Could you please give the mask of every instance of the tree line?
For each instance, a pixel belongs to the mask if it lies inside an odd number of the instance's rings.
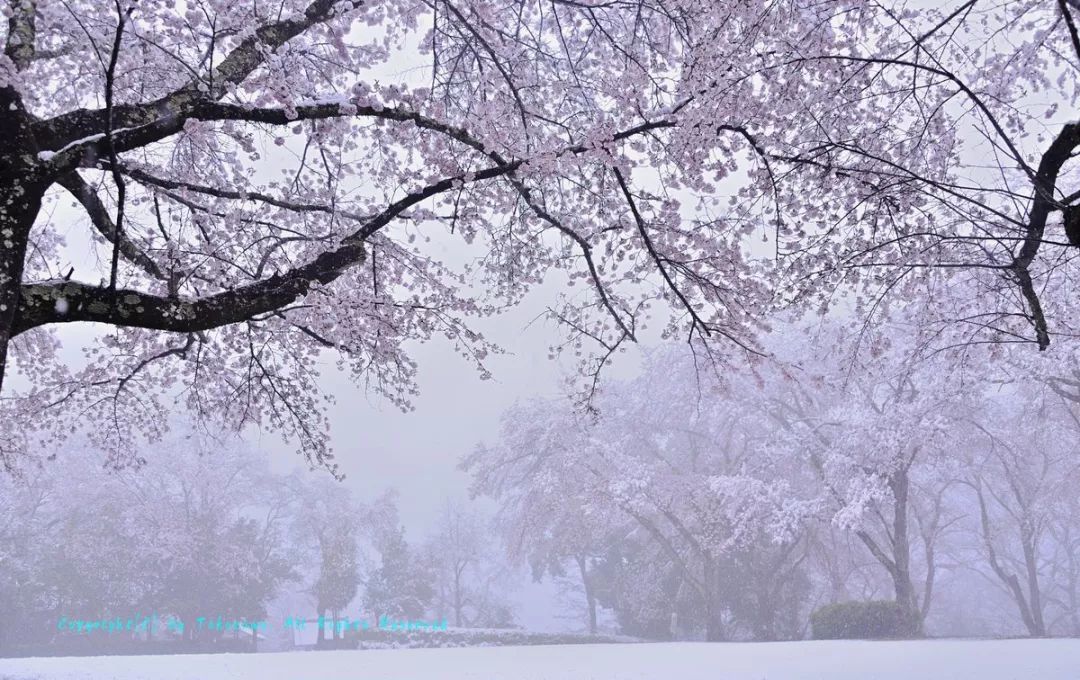
[[[191,434],[174,438],[147,457],[143,467],[115,470],[101,465],[101,453],[71,448],[58,453],[56,461],[16,477],[3,475],[0,500],[0,653],[15,653],[21,648],[63,649],[81,635],[57,624],[64,619],[86,621],[156,615],[159,624],[155,635],[82,635],[89,649],[103,650],[105,637],[177,643],[207,649],[221,648],[228,635],[197,623],[199,618],[280,623],[286,616],[309,620],[312,629],[320,616],[329,624],[318,628],[316,643],[340,636],[332,623],[340,617],[446,620],[456,627],[507,627],[514,616],[504,597],[503,566],[484,538],[486,520],[466,505],[447,502],[427,537],[409,542],[398,514],[396,495],[391,491],[368,503],[357,501],[345,486],[326,474],[272,474],[264,456],[231,439],[224,444]]]
[[[1003,364],[1001,373],[972,372],[962,384],[934,361],[913,361],[903,341],[852,362],[845,345],[853,336],[848,325],[821,322],[778,327],[771,339],[771,359],[746,370],[716,370],[685,345],[662,347],[648,354],[639,378],[613,382],[597,397],[597,413],[583,414],[565,401],[532,400],[507,411],[500,440],[477,449],[464,463],[474,476],[474,491],[499,501],[498,522],[511,554],[541,573],[573,578],[582,593],[583,621],[596,632],[599,612],[611,612],[621,632],[659,639],[799,639],[811,635],[811,612],[830,604],[886,600],[895,605],[909,634],[1080,636],[1080,509],[1075,492],[1080,476],[1080,408],[1073,382],[1053,375],[1066,367]]]

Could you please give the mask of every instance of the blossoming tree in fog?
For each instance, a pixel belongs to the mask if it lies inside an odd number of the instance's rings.
[[[201,418],[273,427],[296,439],[313,463],[331,465],[313,364],[320,352],[336,353],[342,369],[405,408],[416,389],[408,342],[444,335],[482,372],[491,345],[469,327],[469,319],[516,301],[555,269],[575,283],[550,307],[570,346],[583,351],[586,396],[608,357],[652,326],[699,343],[715,359],[756,357],[764,314],[777,305],[827,306],[838,299],[873,321],[896,300],[934,300],[927,322],[935,346],[1014,341],[1049,347],[1054,334],[1070,333],[1071,249],[1080,241],[1071,158],[1080,138],[1072,113],[1080,46],[1072,2],[947,3],[935,8],[895,8],[857,0],[708,3],[685,0],[385,0],[165,1],[8,0],[0,86],[0,384],[3,388],[3,458],[10,467],[35,439],[68,431],[76,417],[118,455],[130,450],[136,437],[158,435],[175,398]],[[59,324],[97,323],[86,362],[73,369],[59,356]],[[472,243],[481,255],[465,267],[442,262],[428,242],[453,238]]]
[[[580,573],[591,614],[590,590],[625,633],[663,639],[780,639],[804,637],[811,611],[824,605],[860,600],[888,600],[902,619],[902,636],[954,634],[992,622],[994,634],[1073,635],[1080,620],[1080,543],[1076,536],[1075,484],[1080,464],[1075,454],[1080,422],[1075,402],[1025,371],[967,372],[961,386],[948,369],[949,356],[913,361],[904,343],[852,362],[842,324],[803,323],[778,326],[764,347],[780,361],[719,373],[703,370],[693,353],[678,345],[649,353],[639,378],[612,382],[598,398],[599,416],[583,419],[567,400],[528,402],[507,410],[499,440],[480,447],[465,461],[476,491],[498,500],[503,538],[510,553],[541,557],[553,574],[585,557]],[[904,329],[886,324],[877,332],[900,335]]]

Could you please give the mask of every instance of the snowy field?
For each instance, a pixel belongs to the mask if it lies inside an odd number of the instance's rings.
[[[902,642],[807,642],[759,644],[692,643],[419,649],[170,656],[0,659],[0,678],[15,680],[45,679],[152,680],[316,679],[321,680],[851,680],[1080,680],[1080,640],[947,641]]]

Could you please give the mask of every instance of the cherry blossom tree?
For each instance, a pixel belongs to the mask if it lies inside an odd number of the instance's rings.
[[[498,557],[497,543],[490,541],[490,522],[474,508],[447,500],[425,547],[435,573],[433,611],[435,620],[447,619],[454,627],[474,627],[487,628],[506,627],[513,623],[512,607],[503,596],[507,572]]]
[[[493,348],[468,322],[519,300],[530,287],[559,269],[572,283],[549,311],[566,329],[565,346],[583,351],[586,398],[609,357],[653,327],[701,342],[713,359],[756,357],[763,313],[777,304],[820,302],[840,283],[851,284],[866,315],[878,309],[873,292],[918,279],[923,295],[946,276],[957,254],[985,256],[977,231],[984,221],[1003,245],[984,261],[966,262],[981,300],[1007,295],[992,276],[1014,277],[1030,311],[1001,318],[1033,323],[1041,346],[1046,332],[1026,281],[1048,275],[1034,260],[1048,216],[1067,202],[1051,196],[1072,132],[1051,144],[1042,176],[1024,158],[1030,119],[1013,113],[1044,67],[1066,69],[1072,19],[1067,4],[984,11],[974,6],[897,12],[860,0],[702,3],[686,0],[568,1],[560,0],[287,0],[282,2],[9,0],[0,75],[0,246],[0,379],[13,367],[24,381],[0,383],[7,414],[3,456],[10,466],[34,439],[68,432],[76,413],[89,418],[98,441],[123,457],[138,437],[161,435],[165,411],[177,401],[199,417],[277,428],[297,440],[314,464],[331,466],[314,363],[324,352],[358,380],[407,409],[416,386],[407,343],[443,335],[486,376],[484,361]],[[1009,189],[976,188],[959,156],[954,119],[990,135]],[[956,74],[946,66],[999,23],[1019,32],[1012,62],[983,49]],[[1005,258],[1016,225],[1001,214],[1023,202],[1014,178],[1038,187],[1022,256]],[[96,323],[85,366],[71,367],[59,357],[58,325]],[[428,242],[459,236],[479,253],[469,265],[441,262]],[[749,242],[758,234],[771,241],[767,258]],[[1011,77],[986,80],[1001,62]]]
[[[480,449],[470,462],[484,480],[502,479],[497,488],[518,487],[505,498],[516,513],[550,520],[522,527],[522,537],[544,546],[561,541],[568,547],[587,538],[593,551],[632,546],[637,558],[648,555],[638,579],[649,580],[655,601],[675,609],[679,599],[693,606],[683,610],[682,626],[692,634],[696,626],[708,640],[724,639],[742,631],[767,640],[781,636],[778,618],[804,554],[803,527],[818,506],[817,498],[802,496],[797,475],[777,474],[786,464],[768,449],[770,422],[750,400],[742,401],[715,382],[702,380],[699,399],[693,393],[697,370],[690,354],[680,349],[655,352],[640,379],[611,386],[598,400],[601,415],[594,421],[573,416],[567,403],[558,417],[559,408],[541,404],[508,412],[504,440],[490,449]],[[562,503],[564,510],[549,516],[543,509]],[[740,597],[753,601],[739,611]],[[579,515],[578,521],[563,521],[572,513]],[[597,546],[596,536],[607,537]]]
[[[757,121],[747,121],[745,132],[753,136],[772,169],[740,198],[763,197],[775,208],[776,254],[786,281],[778,293],[788,300],[855,307],[860,322],[880,321],[891,309],[913,300],[923,303],[924,350],[1016,343],[1047,349],[1055,336],[1065,342],[1075,334],[1073,261],[1080,236],[1075,155],[1080,135],[1074,112],[1077,94],[1074,77],[1080,66],[1079,6],[1070,0],[993,4],[961,0],[943,3],[912,3],[865,12],[857,34],[846,43],[780,57],[763,67],[763,84],[777,102],[790,102],[789,135],[778,136]],[[790,91],[810,84],[794,79],[791,71],[816,74],[813,87],[827,93],[816,100],[791,96]],[[813,176],[831,178],[828,191],[812,191]]]
[[[562,402],[536,400],[515,405],[505,413],[499,443],[493,446],[479,445],[476,451],[463,461],[462,468],[472,475],[472,494],[492,497],[501,504],[495,522],[512,562],[528,563],[536,580],[548,575],[562,578],[569,568],[578,577],[585,600],[585,620],[590,635],[598,632],[598,600],[593,568],[595,562],[604,555],[614,540],[628,531],[626,519],[608,512],[602,503],[597,503],[595,489],[589,477],[580,474],[576,458],[568,454],[577,450],[585,433],[585,422],[567,410]]]
[[[789,380],[771,380],[760,396],[762,406],[781,427],[791,455],[803,457],[822,483],[821,493],[829,504],[832,523],[853,533],[892,581],[895,599],[918,635],[929,612],[937,574],[936,549],[943,533],[955,519],[946,501],[959,459],[951,454],[947,442],[972,411],[972,397],[986,383],[960,384],[940,362],[911,360],[914,338],[893,342],[889,350],[852,362],[845,346],[868,335],[889,334],[894,328],[886,326],[852,341],[841,323],[814,325],[809,333],[794,328],[774,341],[776,346],[786,342],[789,362],[781,371]],[[881,347],[887,344],[872,337],[870,343]]]
[[[6,422],[36,411],[38,429],[68,430],[63,414],[80,413],[111,424],[94,428],[99,440],[120,451],[140,434],[159,434],[168,400],[178,398],[199,416],[277,427],[297,439],[314,464],[330,465],[312,362],[319,351],[337,352],[341,367],[405,408],[413,391],[414,367],[405,342],[443,334],[483,372],[489,346],[464,320],[516,300],[551,269],[564,268],[593,289],[586,298],[568,299],[557,313],[578,337],[595,336],[608,351],[635,336],[636,311],[659,294],[655,285],[637,295],[615,288],[651,270],[694,311],[694,325],[746,341],[747,313],[724,308],[714,284],[692,274],[678,287],[662,241],[652,239],[646,207],[632,181],[630,156],[657,157],[684,95],[677,84],[682,53],[697,40],[760,38],[773,21],[764,2],[740,10],[739,22],[684,2],[574,3],[318,0],[253,3],[15,0],[3,4],[7,25],[0,74],[0,236],[0,376],[16,365],[31,385],[15,393],[5,385]],[[56,358],[58,323],[104,323],[86,366],[72,370]],[[468,273],[448,267],[421,248],[435,235],[449,233],[480,243],[487,255]],[[727,233],[703,240],[703,269],[740,268]],[[54,209],[73,198],[88,229],[69,244]],[[4,437],[9,465],[34,432],[25,422]],[[64,267],[85,243],[96,262]],[[386,75],[404,62],[416,66],[419,78]],[[814,19],[793,10],[791,20],[812,29]],[[484,289],[479,298],[466,290],[467,281]]]

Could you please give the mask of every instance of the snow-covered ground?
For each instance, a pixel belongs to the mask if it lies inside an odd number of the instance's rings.
[[[631,680],[1080,680],[1080,640],[949,641],[849,642],[806,642],[759,644],[691,643],[418,649],[169,656],[0,659],[0,679],[187,680],[286,680]]]

